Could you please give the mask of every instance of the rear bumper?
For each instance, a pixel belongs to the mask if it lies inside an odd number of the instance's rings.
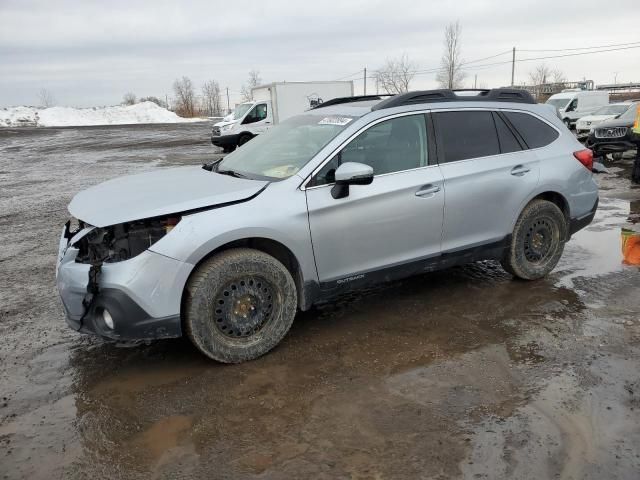
[[[233,147],[237,146],[238,139],[239,135],[237,134],[231,134],[229,135],[219,135],[221,136],[212,135],[211,141],[214,146],[225,148],[226,147]]]
[[[593,220],[595,216],[599,202],[599,197],[595,203],[593,207],[589,212],[584,215],[570,219],[569,230],[569,238],[578,231],[584,228],[590,224]]]

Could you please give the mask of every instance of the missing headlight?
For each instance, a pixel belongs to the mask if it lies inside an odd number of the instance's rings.
[[[135,257],[149,248],[175,227],[180,220],[180,217],[164,217],[166,218],[135,221],[101,228],[96,228],[79,240],[75,245],[79,250],[75,262],[94,264],[119,262]]]

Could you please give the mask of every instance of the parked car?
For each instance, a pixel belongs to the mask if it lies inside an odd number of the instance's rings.
[[[635,108],[632,103],[627,102],[625,103],[617,103],[608,105],[600,108],[593,112],[593,114],[582,117],[576,122],[576,133],[579,138],[586,138],[595,127],[604,121],[614,119],[620,116],[630,109]]]
[[[572,90],[552,95],[546,103],[557,108],[560,116],[567,127],[571,128],[579,118],[592,114],[596,110],[601,107],[609,104],[609,93],[605,91],[594,91]]]
[[[603,157],[609,154],[613,155],[615,159],[621,158],[624,152],[637,149],[640,142],[640,134],[633,131],[634,124],[636,121],[638,108],[640,108],[640,104],[634,102],[631,107],[626,112],[616,119],[606,121],[601,123],[590,133],[586,142],[586,146],[591,149],[596,157]]]
[[[336,99],[286,121],[217,162],[205,166],[165,169],[114,179],[76,194],[68,208],[78,226],[65,225],[60,242],[56,280],[69,324],[73,329],[117,339],[162,338],[186,335],[208,357],[223,362],[240,362],[258,357],[276,346],[289,330],[297,310],[308,310],[311,306],[365,286],[479,260],[497,259],[512,276],[531,281],[546,276],[556,265],[570,236],[591,222],[598,204],[598,190],[592,175],[592,152],[584,148],[548,106],[536,104],[528,92],[512,89],[496,89],[465,97],[450,90],[412,92],[381,100],[378,96]]]
[[[224,151],[229,152],[242,145],[282,121],[316,106],[325,101],[338,97],[353,96],[353,81],[348,81],[319,82],[277,82],[253,88],[252,93],[253,101],[240,104],[234,113],[233,120],[213,127],[211,140],[214,146],[222,147]]]

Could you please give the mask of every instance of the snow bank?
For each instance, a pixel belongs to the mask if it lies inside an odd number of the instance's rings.
[[[25,126],[41,126],[45,127],[62,126],[120,125],[127,124],[170,123],[202,121],[206,119],[198,118],[183,118],[168,110],[152,102],[142,102],[131,106],[119,106],[86,108],[58,107],[45,108],[27,107],[12,107],[0,109],[0,126],[4,127]]]

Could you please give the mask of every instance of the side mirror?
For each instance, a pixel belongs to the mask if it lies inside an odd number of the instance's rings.
[[[354,162],[345,162],[336,169],[335,174],[335,184],[331,191],[332,197],[335,199],[343,198],[349,195],[349,185],[367,185],[372,183],[373,179],[373,169],[371,166]]]

